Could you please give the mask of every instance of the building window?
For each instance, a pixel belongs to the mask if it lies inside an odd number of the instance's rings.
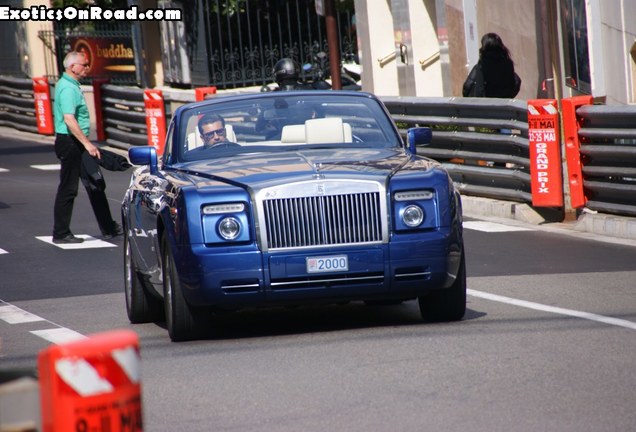
[[[590,75],[587,22],[585,0],[561,0],[561,16],[565,39],[564,44],[566,85],[577,90],[582,93],[591,94],[591,79]]]

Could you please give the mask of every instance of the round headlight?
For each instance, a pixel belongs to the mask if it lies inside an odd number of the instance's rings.
[[[224,217],[219,223],[218,228],[220,236],[226,240],[232,240],[238,237],[240,230],[240,223],[236,218],[232,217]]]
[[[415,205],[408,205],[404,210],[402,214],[402,219],[405,225],[412,228],[419,226],[423,222],[424,218],[424,212],[419,206]]]

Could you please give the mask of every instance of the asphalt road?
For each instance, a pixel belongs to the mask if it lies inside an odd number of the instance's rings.
[[[0,138],[0,369],[35,368],[37,354],[50,345],[49,339],[125,328],[134,330],[140,338],[145,431],[200,430],[231,431],[512,431],[636,431],[636,246],[631,242],[607,243],[574,233],[567,235],[549,229],[506,221],[466,219],[465,228],[469,295],[467,316],[460,323],[422,324],[415,301],[388,307],[369,307],[362,304],[253,311],[217,317],[217,329],[206,340],[172,344],[162,324],[130,325],[126,317],[123,293],[122,241],[89,241],[96,248],[64,250],[45,241],[51,235],[52,211],[58,172],[49,165],[57,163],[50,140],[28,136]],[[71,226],[75,234],[98,237],[99,231],[84,191],[81,186]],[[130,174],[105,172],[111,209],[116,214]]]

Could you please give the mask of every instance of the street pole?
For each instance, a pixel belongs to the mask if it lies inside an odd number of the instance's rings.
[[[335,12],[335,5],[334,0],[324,0],[327,37],[327,41],[329,48],[329,54],[330,70],[332,85],[332,89],[337,90],[342,90],[339,42]]]

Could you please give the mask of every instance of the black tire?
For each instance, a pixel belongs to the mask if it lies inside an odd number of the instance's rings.
[[[164,303],[166,324],[171,340],[175,342],[195,339],[201,336],[203,330],[204,316],[202,312],[189,305],[185,299],[175,264],[174,258],[165,234],[162,239],[162,267],[164,298]]]
[[[159,302],[144,288],[144,284],[136,270],[132,252],[130,240],[128,232],[124,232],[124,271],[125,293],[126,307],[128,318],[132,324],[152,322],[161,318],[161,306]]]
[[[466,309],[466,269],[464,253],[462,250],[461,261],[459,271],[456,279],[451,287],[444,289],[436,290],[418,298],[419,307],[422,318],[426,321],[434,321],[443,322],[460,320],[464,317]]]

